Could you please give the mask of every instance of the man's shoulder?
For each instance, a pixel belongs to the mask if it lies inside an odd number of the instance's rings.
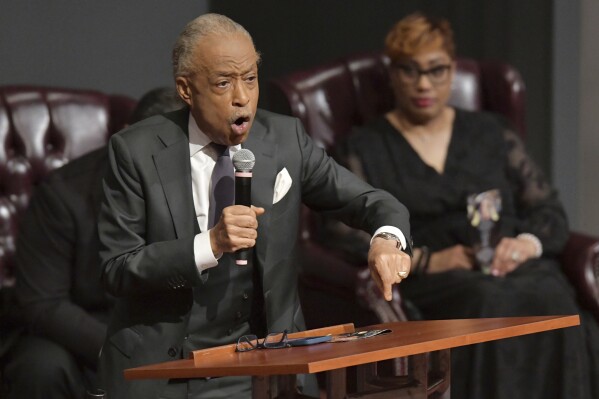
[[[165,114],[156,115],[140,121],[131,125],[117,133],[114,136],[121,138],[127,142],[136,145],[142,145],[154,139],[158,134],[165,135],[176,135],[185,134],[189,116],[189,110],[182,109]]]
[[[59,201],[64,204],[72,204],[66,206],[82,206],[86,202],[81,200],[96,192],[102,178],[108,166],[108,158],[107,147],[104,146],[69,162],[63,166],[53,171],[36,187],[31,200],[32,204],[46,203],[54,201]]]
[[[67,181],[83,179],[87,179],[101,171],[106,167],[108,159],[108,154],[106,145],[100,148],[92,151],[80,157],[74,159],[57,169],[51,172],[46,180],[46,184],[52,184],[59,181]]]

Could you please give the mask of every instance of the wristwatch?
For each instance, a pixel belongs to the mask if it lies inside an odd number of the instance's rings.
[[[400,239],[395,235],[391,233],[385,232],[381,232],[377,234],[372,238],[376,238],[378,237],[382,238],[386,240],[395,240],[396,242],[396,248],[402,250],[403,248]]]
[[[411,248],[408,244],[407,248],[403,248],[401,241],[397,236],[391,233],[387,232],[378,232],[373,238],[373,239],[378,237],[382,238],[386,240],[392,240],[396,241],[396,248],[406,253],[411,257],[412,256],[411,249]]]

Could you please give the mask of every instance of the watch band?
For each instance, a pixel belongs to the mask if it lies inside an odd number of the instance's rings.
[[[391,233],[385,232],[381,232],[377,234],[372,238],[380,237],[386,240],[395,240],[396,242],[396,248],[400,250],[403,250],[402,243],[401,245],[401,240],[395,235]]]

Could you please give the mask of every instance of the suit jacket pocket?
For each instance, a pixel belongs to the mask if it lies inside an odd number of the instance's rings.
[[[275,204],[273,204],[271,209],[272,215],[271,221],[276,221],[282,218],[287,216],[289,212],[297,212],[297,208],[299,203],[298,193],[294,192],[292,188],[288,193]]]
[[[141,343],[142,339],[141,335],[138,332],[131,328],[124,328],[111,336],[109,340],[111,344],[119,350],[122,354],[128,358],[131,358],[132,355],[137,346]]]

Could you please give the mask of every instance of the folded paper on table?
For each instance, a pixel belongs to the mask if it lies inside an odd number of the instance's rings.
[[[360,339],[368,338],[383,334],[389,333],[392,331],[389,329],[378,329],[374,330],[358,331],[356,332],[346,333],[333,336],[330,342],[343,342],[352,341]]]

